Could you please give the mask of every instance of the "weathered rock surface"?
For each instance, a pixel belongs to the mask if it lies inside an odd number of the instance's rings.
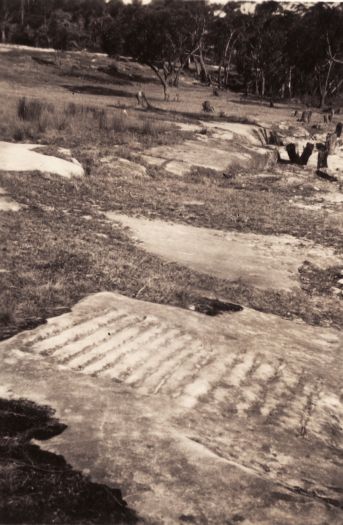
[[[233,232],[226,232],[161,221],[130,217],[114,213],[108,211],[107,216],[110,220],[116,221],[130,228],[136,239],[143,242],[144,248],[148,251],[172,261],[186,265],[194,270],[232,281],[242,280],[249,285],[264,289],[287,290],[300,286],[298,275],[298,268],[307,260],[320,267],[325,267],[340,263],[339,259],[331,249],[287,235],[280,236]]]
[[[234,140],[238,142],[259,147],[266,145],[266,136],[263,129],[256,125],[236,123],[234,122],[225,122],[211,121],[209,122],[202,122],[202,126],[210,130],[219,137],[221,137],[227,140]]]
[[[340,397],[343,335],[333,330],[307,326],[248,309],[214,318],[174,308],[133,300],[113,293],[101,293],[89,297],[74,307],[72,312],[50,320],[48,324],[1,343],[0,394],[6,397],[21,397],[52,406],[68,428],[63,434],[46,442],[45,447],[64,456],[74,467],[88,472],[95,480],[122,487],[124,499],[149,523],[173,524],[185,521],[202,524],[241,523],[252,525],[302,524],[341,524],[343,514],[341,452],[343,407]]]
[[[184,175],[188,173],[195,167],[223,171],[231,167],[240,168],[264,168],[267,164],[276,162],[275,149],[266,146],[266,139],[261,127],[236,123],[217,122],[203,122],[198,126],[191,124],[178,124],[183,131],[198,131],[194,139],[170,146],[157,146],[144,151],[142,157],[148,164],[163,166],[166,171],[176,175]],[[210,131],[209,135],[199,133],[205,129]]]
[[[43,173],[50,173],[59,175],[63,177],[70,178],[74,176],[81,176],[85,173],[82,167],[75,159],[68,161],[57,157],[46,155],[33,151],[35,149],[42,148],[42,145],[36,144],[11,143],[0,141],[0,169],[3,171],[15,171],[19,172],[34,171],[39,171]]]
[[[118,157],[110,156],[109,157],[105,157],[100,160],[101,164],[105,164],[113,171],[114,175],[117,170],[123,175],[135,177],[147,177],[147,171],[145,167],[127,159],[122,158]]]

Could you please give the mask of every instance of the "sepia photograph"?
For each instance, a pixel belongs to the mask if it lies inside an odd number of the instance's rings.
[[[111,0],[0,0],[0,525],[343,525],[343,1]]]

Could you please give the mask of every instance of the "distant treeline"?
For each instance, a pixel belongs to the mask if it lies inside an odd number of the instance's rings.
[[[272,1],[257,4],[254,11],[247,9],[243,2],[228,2],[225,6],[209,4],[204,0],[153,0],[145,6],[138,0],[126,5],[120,0],[6,0],[0,0],[0,29],[2,43],[24,44],[39,47],[52,47],[58,50],[83,49],[106,52],[112,55],[125,55],[149,66],[161,82],[166,98],[170,85],[177,86],[181,74],[187,70],[204,83],[215,84],[219,89],[228,87],[241,89],[262,97],[279,98],[307,97],[310,104],[316,101],[322,106],[331,98],[339,96],[343,88],[343,3],[333,4],[326,2],[311,4],[280,3]]]

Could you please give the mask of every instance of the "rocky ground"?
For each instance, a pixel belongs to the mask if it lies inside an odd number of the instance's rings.
[[[0,312],[1,333],[0,414],[8,423],[0,442],[5,465],[0,468],[0,486],[7,504],[0,508],[0,522],[24,522],[31,515],[33,522],[69,523],[178,523],[267,525],[341,523],[343,514],[342,483],[342,415],[343,237],[342,184],[343,151],[340,142],[326,172],[329,178],[316,175],[316,149],[307,166],[289,164],[285,146],[294,142],[300,153],[307,142],[320,143],[338,122],[324,128],[317,113],[312,128],[297,121],[287,105],[267,109],[256,101],[246,106],[233,94],[220,97],[216,113],[207,118],[191,105],[206,95],[204,88],[185,85],[182,95],[189,106],[170,107],[159,101],[155,85],[150,85],[157,111],[142,112],[132,99],[133,85],[121,97],[120,120],[115,112],[110,135],[107,120],[113,117],[113,99],[105,92],[105,76],[93,81],[93,103],[109,113],[75,109],[63,133],[52,124],[43,131],[21,126],[21,132],[35,134],[14,143],[10,126],[2,132],[0,146],[0,231],[2,236],[0,274],[3,296]],[[21,440],[18,421],[29,410],[43,415],[46,425],[54,410],[59,432],[31,431]],[[66,93],[59,103],[70,104],[70,85],[64,86],[66,72],[52,64],[40,66],[43,80],[57,79],[56,94]],[[91,98],[90,80],[72,79],[78,86],[77,103]],[[42,492],[43,479],[33,479],[29,471],[49,470],[49,492]],[[105,505],[87,507],[82,498],[96,489]],[[19,96],[23,93],[22,80],[14,80],[4,61],[0,66],[8,75],[3,84],[14,82]],[[21,74],[30,65],[26,55],[14,50]],[[57,466],[70,481],[61,484],[50,471]],[[39,89],[33,74],[28,89],[33,94]],[[283,144],[269,144],[276,133]],[[33,492],[41,493],[41,511]],[[13,472],[12,493],[6,488]],[[84,507],[85,516],[71,510]]]

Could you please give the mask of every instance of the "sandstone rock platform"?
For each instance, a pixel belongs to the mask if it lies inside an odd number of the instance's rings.
[[[104,292],[89,296],[75,306],[71,312],[49,320],[47,324],[1,343],[0,395],[7,397],[24,397],[53,407],[61,421],[68,425],[66,432],[44,444],[47,449],[63,455],[74,467],[85,471],[99,482],[120,484],[125,499],[147,523],[175,524],[186,521],[203,524],[238,523],[253,525],[342,523],[342,406],[340,402],[342,367],[342,334],[335,330],[308,326],[249,309],[212,318],[198,313],[131,299],[115,293]]]

